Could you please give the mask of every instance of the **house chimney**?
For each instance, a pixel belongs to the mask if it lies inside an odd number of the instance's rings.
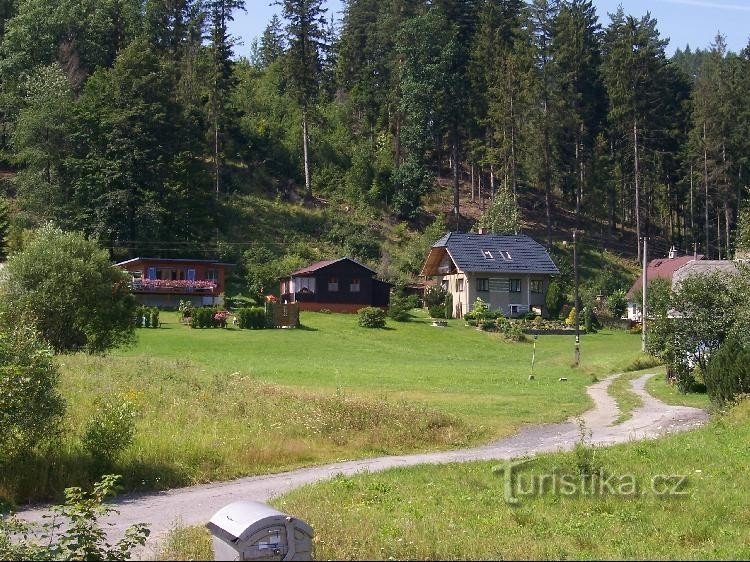
[[[670,248],[668,256],[669,260],[674,259],[677,257],[677,251],[674,245]]]

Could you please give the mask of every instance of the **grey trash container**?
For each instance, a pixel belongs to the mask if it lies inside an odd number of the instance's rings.
[[[239,501],[230,504],[216,512],[206,525],[213,535],[213,544],[215,560],[231,561],[240,560],[312,560],[312,544],[314,531],[307,523],[278,511],[263,503],[252,501]]]

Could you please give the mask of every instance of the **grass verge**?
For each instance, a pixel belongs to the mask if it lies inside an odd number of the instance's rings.
[[[668,404],[683,406],[695,407],[710,410],[712,409],[710,399],[706,393],[695,393],[697,392],[684,393],[680,392],[676,386],[667,382],[664,369],[657,370],[658,374],[647,382],[646,387],[648,392],[658,399]]]
[[[624,422],[631,418],[634,411],[643,404],[641,398],[632,390],[631,381],[641,374],[636,372],[622,374],[613,381],[608,388],[608,394],[616,400],[619,411],[619,414],[613,425],[616,425]]]
[[[614,475],[615,486],[624,479],[633,480],[635,493],[597,493],[579,485],[571,496],[543,484],[550,474],[567,475],[579,482],[580,457],[573,453],[540,456],[516,470],[515,489],[535,493],[517,494],[519,504],[507,504],[504,481],[488,462],[406,468],[376,474],[335,478],[328,482],[304,487],[273,501],[276,507],[310,522],[316,531],[316,559],[747,559],[750,555],[750,511],[747,506],[747,490],[750,485],[750,448],[750,401],[745,401],[726,416],[716,418],[705,428],[648,442],[632,443],[595,451],[596,464],[608,475]],[[685,476],[678,495],[662,495],[672,475]]]

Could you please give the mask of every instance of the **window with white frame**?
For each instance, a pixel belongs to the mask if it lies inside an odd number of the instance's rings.
[[[360,279],[358,278],[354,278],[351,280],[350,287],[350,292],[355,293],[361,292],[360,291]]]
[[[329,277],[328,284],[328,292],[338,292],[339,288],[338,278],[336,277]]]
[[[512,293],[520,293],[521,291],[521,279],[509,279],[509,292]]]
[[[456,281],[456,291],[461,293],[464,289],[464,279],[462,278],[457,278]]]
[[[316,288],[315,279],[314,277],[298,277],[300,278],[295,278],[293,282],[294,286],[294,291],[298,293],[314,293]]]

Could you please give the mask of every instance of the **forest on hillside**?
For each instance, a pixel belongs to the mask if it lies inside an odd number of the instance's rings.
[[[599,223],[606,237],[616,238],[626,230],[714,258],[731,256],[750,171],[750,45],[739,53],[728,52],[721,34],[704,50],[679,50],[669,58],[655,20],[647,15],[597,14],[591,0],[348,0],[341,21],[333,21],[321,0],[279,0],[277,12],[247,58],[236,58],[228,26],[237,10],[254,9],[241,0],[0,0],[0,155],[10,247],[22,243],[23,231],[49,221],[96,238],[118,258],[147,253],[195,254],[198,248],[231,249],[242,240],[263,240],[267,233],[247,215],[241,229],[233,212],[247,194],[314,207],[332,204],[424,228],[424,200],[438,188],[455,192],[447,226],[459,227],[469,182],[473,199],[535,200],[543,213],[547,244],[553,239],[559,213],[565,208],[578,224]],[[255,250],[258,262],[281,258],[287,249],[276,242]],[[338,219],[323,230],[343,243],[355,229]],[[364,250],[350,252],[371,261],[380,258],[369,233],[360,233]]]

